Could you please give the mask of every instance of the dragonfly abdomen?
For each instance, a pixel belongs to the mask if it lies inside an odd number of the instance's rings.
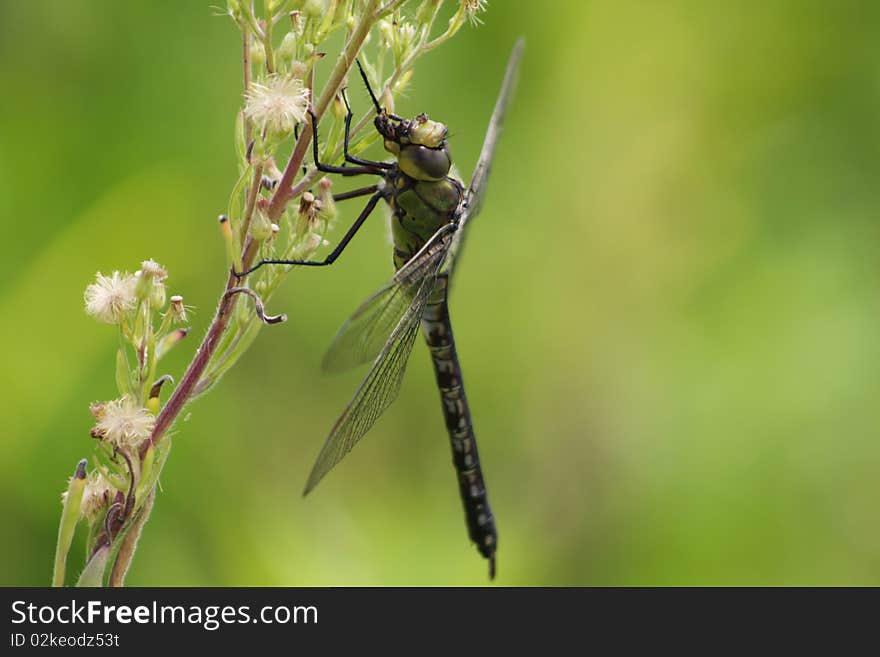
[[[470,538],[477,546],[481,555],[490,560],[490,576],[494,575],[494,555],[497,548],[497,534],[494,518],[489,504],[469,408],[464,388],[462,373],[455,347],[447,301],[448,279],[444,274],[437,279],[435,290],[422,316],[422,330],[430,350],[452,452],[453,463],[455,467]]]

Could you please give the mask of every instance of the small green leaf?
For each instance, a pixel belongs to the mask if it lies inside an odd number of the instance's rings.
[[[104,572],[107,568],[108,558],[110,554],[110,546],[104,545],[95,552],[89,560],[81,574],[76,587],[99,587],[103,586],[104,576]]]

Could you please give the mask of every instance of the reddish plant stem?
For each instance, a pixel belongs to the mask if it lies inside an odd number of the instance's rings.
[[[343,51],[339,57],[319,99],[312,107],[316,121],[320,119],[340,89],[350,68],[353,64],[374,22],[376,11],[379,5],[379,0],[371,0],[365,12],[365,17],[351,35]],[[292,184],[298,174],[313,134],[311,123],[305,123],[281,179],[269,203],[268,214],[270,221],[277,223],[291,197]]]
[[[230,272],[214,318],[183,377],[158,416],[150,438],[144,442],[141,453],[145,452],[148,445],[155,445],[162,439],[186,405],[198,392],[199,383],[227,327],[239,295],[229,293],[240,281],[230,270]],[[342,85],[348,72],[378,15],[379,0],[369,0],[365,19],[351,35],[332,72],[329,80],[313,111],[319,120]],[[300,191],[292,185],[299,171],[312,137],[312,125],[305,124],[269,205],[268,214],[273,223],[279,219],[290,199]],[[133,557],[137,539],[152,510],[152,498],[143,510],[133,536],[113,566],[111,573],[111,585],[121,585]],[[248,237],[242,256],[242,270],[249,267],[258,251],[259,244]],[[246,34],[243,46],[243,62],[245,90],[249,88],[250,70],[250,51],[248,38]],[[249,221],[256,199],[251,195],[246,214]],[[252,192],[259,190],[260,174],[255,176]]]
[[[154,429],[149,439],[150,444],[156,445],[172,425],[181,411],[196,392],[203,373],[216,349],[232,315],[238,295],[228,295],[229,290],[238,285],[238,280],[230,271],[215,317],[185,374],[158,416]],[[366,17],[351,35],[333,70],[321,96],[312,109],[319,120],[342,85],[373,24],[374,14],[379,5],[379,0],[370,0],[366,13]],[[282,214],[293,190],[292,184],[300,169],[312,136],[312,126],[308,122],[303,127],[282,177],[271,199],[268,210],[269,219],[275,223]],[[242,259],[242,269],[249,267],[257,251],[257,244],[252,240],[247,241]]]
[[[152,433],[149,440],[154,445],[160,440],[185,405],[195,389],[225,330],[235,305],[236,297],[224,294],[235,285],[236,277],[230,272],[225,289],[213,321],[204,339],[180,382],[158,416]]]
[[[227,326],[239,295],[228,295],[229,290],[238,285],[238,279],[230,272],[213,321],[208,330],[185,374],[158,416],[149,441],[153,446],[158,443],[195,392],[203,374]],[[257,251],[257,243],[249,239],[245,247],[242,260],[244,269],[249,267]]]

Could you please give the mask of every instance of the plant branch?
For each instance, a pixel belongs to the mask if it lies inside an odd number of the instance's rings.
[[[312,110],[316,120],[320,120],[329,105],[341,87],[363,44],[376,19],[374,15],[379,4],[379,0],[370,0],[364,18],[351,35],[332,72],[317,103],[313,104]],[[289,160],[269,204],[268,211],[269,220],[276,223],[284,211],[287,203],[292,197],[290,193],[313,135],[313,127],[311,123],[305,123]]]

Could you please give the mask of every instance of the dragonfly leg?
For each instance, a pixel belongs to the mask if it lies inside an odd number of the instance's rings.
[[[381,114],[386,111],[381,106],[369,82],[369,80],[363,67],[358,59],[356,61],[361,77],[374,105],[377,114]],[[388,117],[394,120],[400,121],[403,119],[395,114],[387,113]]]
[[[349,104],[344,88],[341,93],[347,112],[345,118],[345,128],[343,145],[344,157],[346,162],[363,166],[371,166],[383,169],[391,169],[393,165],[389,163],[362,159],[351,155],[349,151],[351,124],[353,113]]]
[[[333,201],[341,201],[359,197],[374,193],[378,191],[378,185],[373,184],[369,186],[333,195]]]
[[[314,266],[325,266],[333,264],[346,247],[374,209],[378,202],[383,196],[378,192],[371,197],[362,211],[339,243],[327,257],[322,260],[297,260],[275,259],[263,259],[243,272],[233,272],[236,277],[241,278],[251,273],[265,265],[291,265]]]
[[[346,176],[369,174],[378,175],[383,175],[382,169],[378,167],[370,166],[349,167],[328,165],[320,162],[318,150],[318,140],[317,119],[314,113],[310,109],[309,113],[312,121],[313,131],[313,138],[312,142],[313,148],[313,157],[316,168],[323,173],[331,173]]]

